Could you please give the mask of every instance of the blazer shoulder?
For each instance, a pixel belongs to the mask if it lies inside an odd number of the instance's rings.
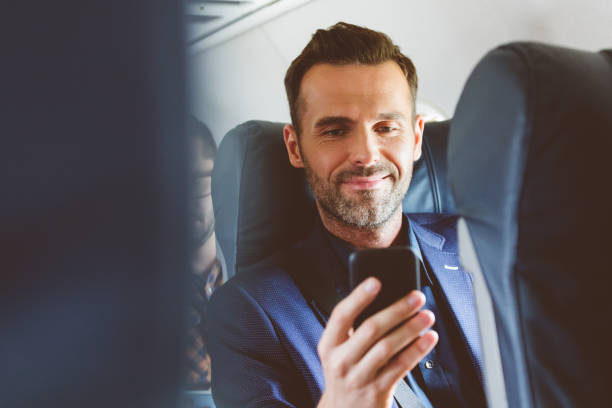
[[[268,315],[269,318],[282,320],[286,314],[295,309],[306,306],[306,301],[302,293],[290,271],[291,251],[285,251],[243,269],[214,292],[210,300],[212,312],[222,313],[229,310],[235,313],[243,313],[247,309]]]
[[[285,253],[279,253],[247,267],[242,269],[239,274],[234,276],[215,291],[211,299],[212,302],[217,298],[225,297],[229,296],[234,297],[240,293],[247,294],[257,300],[264,298],[269,295],[274,288],[286,290],[296,285],[288,271],[286,265],[289,254]]]

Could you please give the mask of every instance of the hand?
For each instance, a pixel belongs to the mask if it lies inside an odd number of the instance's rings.
[[[382,286],[376,278],[368,278],[334,308],[318,346],[318,351],[322,364],[325,381],[325,388],[318,407],[391,407],[393,392],[398,382],[428,354],[438,341],[437,332],[428,329],[434,324],[434,314],[427,310],[418,311],[425,304],[425,297],[421,292],[415,291],[365,320],[353,333],[349,334],[355,319],[364,308],[373,301]]]

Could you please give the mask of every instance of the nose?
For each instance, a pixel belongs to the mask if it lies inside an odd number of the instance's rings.
[[[362,129],[356,132],[355,132],[350,144],[350,160],[353,165],[361,167],[368,167],[377,163],[380,157],[379,145],[377,135],[369,129]]]

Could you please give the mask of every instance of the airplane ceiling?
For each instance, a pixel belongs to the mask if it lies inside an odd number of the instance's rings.
[[[186,37],[188,46],[203,49],[210,47],[243,32],[311,0],[185,0]]]

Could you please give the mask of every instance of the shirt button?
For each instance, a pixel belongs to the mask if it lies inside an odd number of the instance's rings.
[[[424,365],[426,369],[432,369],[434,366],[434,362],[431,360],[427,360]]]

